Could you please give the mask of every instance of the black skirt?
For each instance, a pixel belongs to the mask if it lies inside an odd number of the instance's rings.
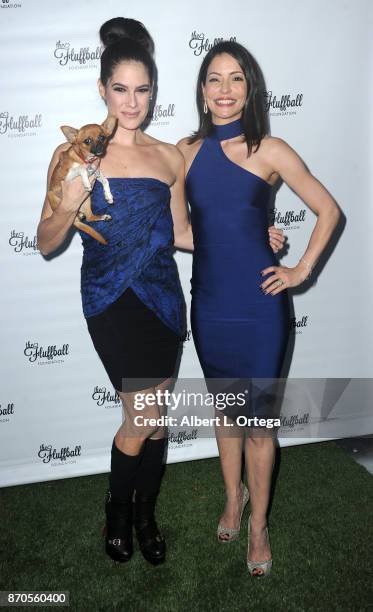
[[[132,392],[150,388],[160,383],[174,374],[181,338],[158,318],[156,314],[143,303],[132,289],[128,287],[120,297],[106,308],[102,313],[86,318],[87,326],[95,348],[115,389],[121,392]]]

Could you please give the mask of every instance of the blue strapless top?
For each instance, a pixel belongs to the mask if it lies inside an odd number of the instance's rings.
[[[174,246],[173,222],[170,209],[170,188],[166,183],[154,178],[108,178],[114,202],[109,205],[105,199],[102,185],[96,180],[91,195],[91,205],[93,214],[111,214],[111,220],[91,222],[90,225],[108,241],[107,245],[102,244],[84,232],[79,231],[84,249],[81,270],[81,292],[83,312],[86,318],[101,313],[123,293],[130,286],[142,301],[169,327],[181,336],[185,328],[184,300],[175,260],[173,256]]]

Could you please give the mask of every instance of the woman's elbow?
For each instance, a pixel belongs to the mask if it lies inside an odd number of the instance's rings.
[[[40,223],[37,229],[36,236],[37,248],[42,255],[46,256],[50,254],[50,250],[49,250],[46,242],[42,238],[40,234]]]
[[[50,254],[49,250],[45,247],[44,247],[42,243],[37,240],[37,247],[40,253],[44,256],[48,256]]]
[[[337,226],[341,216],[341,212],[339,207],[337,203],[334,202],[330,212],[331,223],[333,224],[333,229]]]

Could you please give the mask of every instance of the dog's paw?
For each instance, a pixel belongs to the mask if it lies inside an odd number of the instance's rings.
[[[109,204],[113,204],[113,199],[111,196],[110,198],[106,198],[106,200]]]
[[[103,220],[108,221],[112,219],[111,215],[106,214],[104,215],[103,216]]]

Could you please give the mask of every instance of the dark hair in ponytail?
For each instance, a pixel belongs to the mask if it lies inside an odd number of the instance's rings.
[[[203,113],[204,101],[202,87],[206,82],[209,65],[216,56],[226,53],[236,59],[244,74],[247,83],[248,93],[242,115],[244,134],[248,149],[248,155],[250,155],[253,147],[258,148],[263,137],[269,133],[269,124],[264,102],[265,88],[264,77],[258,64],[255,59],[245,47],[235,41],[223,41],[213,46],[204,58],[198,75],[196,97],[199,120],[199,126],[197,130],[189,139],[190,144],[211,134],[213,130],[211,112]]]
[[[148,73],[151,84],[152,86],[156,79],[156,69],[152,54],[154,51],[154,43],[150,35],[142,23],[136,20],[119,17],[108,20],[100,27],[100,38],[105,48],[101,56],[101,65],[100,80],[105,87],[112,74],[115,66],[123,61],[134,61],[141,62],[145,67]]]

